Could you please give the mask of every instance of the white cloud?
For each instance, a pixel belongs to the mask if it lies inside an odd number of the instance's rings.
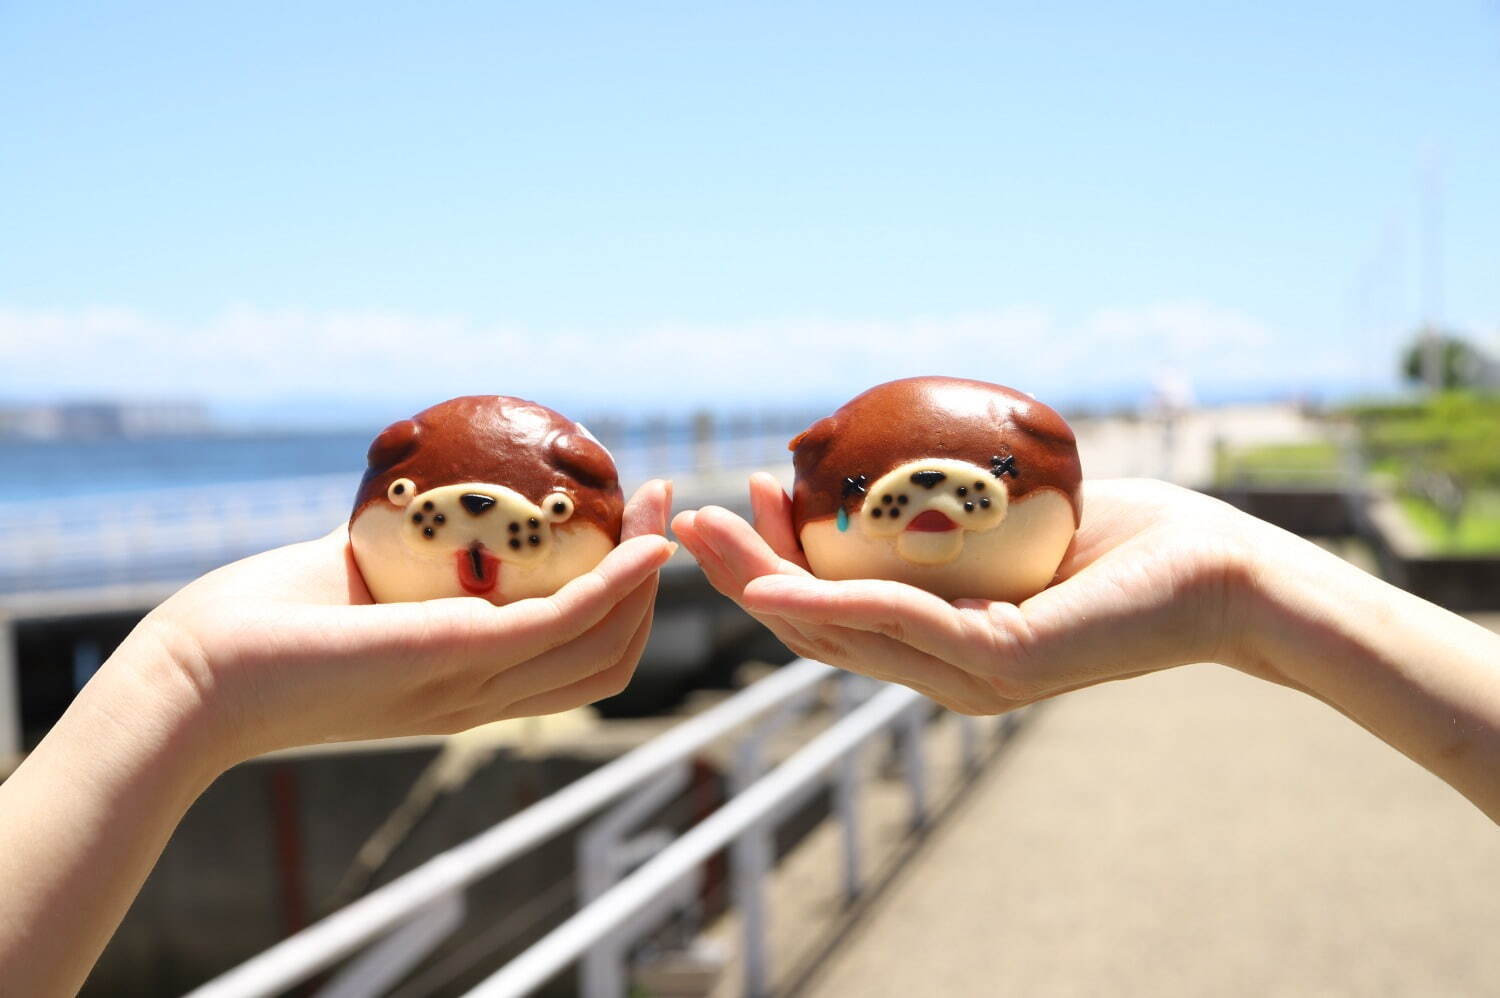
[[[440,398],[465,392],[496,392],[541,398],[668,407],[680,401],[737,404],[839,398],[886,379],[918,373],[966,374],[1069,400],[1113,386],[1140,385],[1170,370],[1200,385],[1350,377],[1358,363],[1333,345],[1306,344],[1245,314],[1190,301],[1101,309],[1072,322],[1037,306],[895,320],[788,318],[708,326],[666,325],[609,333],[534,330],[439,315],[412,315],[380,310],[315,312],[235,305],[198,323],[171,322],[122,308],[28,309],[0,307],[0,395],[39,397],[91,395],[198,398],[226,403],[294,395],[363,400]]]

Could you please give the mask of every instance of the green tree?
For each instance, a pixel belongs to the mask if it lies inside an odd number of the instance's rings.
[[[1440,387],[1445,390],[1475,387],[1486,366],[1486,358],[1469,340],[1452,331],[1434,330],[1441,382]],[[1422,330],[1402,354],[1401,373],[1408,382],[1420,385],[1426,382],[1426,354],[1428,347],[1428,330]]]

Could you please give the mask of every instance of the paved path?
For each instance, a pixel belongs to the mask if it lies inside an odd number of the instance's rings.
[[[1465,799],[1319,702],[1216,666],[1197,666],[1071,694],[1044,708],[851,931],[801,993],[812,996],[1133,995],[1500,995],[1500,831]]]

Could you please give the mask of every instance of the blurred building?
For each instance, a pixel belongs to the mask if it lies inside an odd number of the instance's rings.
[[[205,406],[198,402],[177,401],[120,402],[115,401],[80,401],[59,403],[0,406],[0,437],[48,440],[187,435],[212,430],[212,421]]]

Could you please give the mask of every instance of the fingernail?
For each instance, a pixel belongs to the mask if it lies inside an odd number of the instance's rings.
[[[669,551],[668,558],[669,558],[676,554],[680,547],[679,543],[675,542],[669,542]]]

